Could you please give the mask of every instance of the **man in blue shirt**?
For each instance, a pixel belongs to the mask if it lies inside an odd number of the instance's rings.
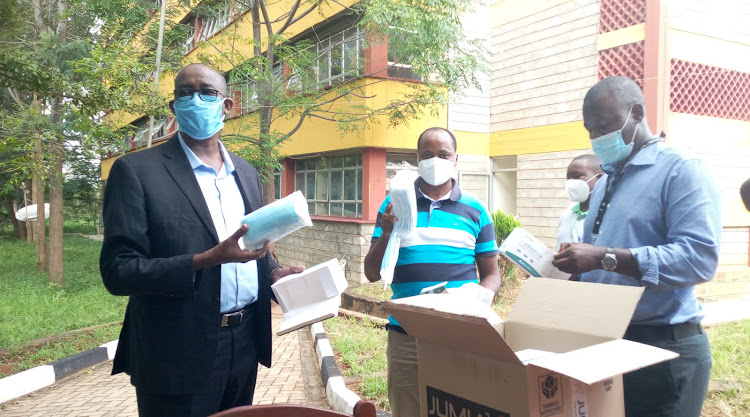
[[[483,204],[474,197],[462,193],[452,176],[457,162],[456,139],[448,129],[431,127],[421,134],[417,142],[420,177],[414,183],[417,200],[417,222],[415,230],[400,236],[401,244],[391,286],[394,299],[418,295],[422,289],[446,281],[448,287],[458,287],[470,282],[477,283],[477,268],[479,273],[479,284],[497,294],[501,284],[497,259],[498,252],[492,220]],[[391,316],[388,335],[388,385],[390,405],[393,417],[412,417],[420,415],[418,391],[416,342]],[[389,195],[381,206],[373,236],[370,250],[365,259],[365,274],[372,283],[381,279],[380,269],[387,244],[397,218],[393,215]]]
[[[587,92],[583,106],[584,125],[589,132],[593,150],[604,162],[602,166],[607,176],[598,182],[591,196],[591,207],[597,210],[589,215],[585,222],[583,243],[564,244],[555,257],[554,265],[565,272],[577,274],[580,281],[646,287],[624,338],[675,351],[680,354],[680,358],[626,374],[624,378],[625,409],[627,417],[648,416],[699,417],[707,391],[711,362],[708,340],[700,324],[704,312],[695,295],[693,286],[711,280],[717,270],[721,229],[720,192],[702,160],[687,158],[652,134],[646,120],[643,93],[633,81],[624,77],[611,77],[602,80]]]

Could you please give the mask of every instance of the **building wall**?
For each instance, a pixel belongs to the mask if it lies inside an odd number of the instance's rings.
[[[370,241],[374,228],[374,224],[367,224],[321,220],[315,219],[312,227],[304,228],[278,241],[275,246],[275,252],[281,265],[305,266],[309,267],[326,261],[332,258],[343,259],[347,261],[345,269],[345,273],[348,280],[353,283],[359,284],[368,282],[364,274],[364,258],[370,248]]]
[[[568,198],[565,189],[566,170],[572,159],[579,155],[592,152],[589,149],[518,155],[517,185],[517,213],[522,226],[548,246],[554,248],[556,241],[559,217],[565,209],[573,204]]]
[[[533,1],[523,2],[506,0],[493,3],[492,54],[491,131],[495,132],[580,121],[582,100],[586,91],[596,80],[597,54],[597,38],[599,18],[599,2],[594,0],[550,1]],[[523,15],[513,14],[512,8],[524,9]]]

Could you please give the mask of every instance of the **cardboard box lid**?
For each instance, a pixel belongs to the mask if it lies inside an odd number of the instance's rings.
[[[502,333],[503,322],[497,314],[488,306],[475,302],[471,302],[465,297],[453,294],[426,294],[389,301],[383,305],[386,309],[413,338],[433,344],[448,346],[461,351],[471,352],[483,356],[513,363],[523,364],[503,338]]]
[[[588,283],[540,278],[528,278],[525,283],[507,319],[508,323],[516,323],[534,327],[563,330],[610,339],[618,339],[623,336],[645,288],[603,284]]]
[[[618,339],[565,353],[545,356],[529,361],[528,365],[542,368],[569,376],[589,385],[615,376],[679,357],[677,353],[628,340]]]

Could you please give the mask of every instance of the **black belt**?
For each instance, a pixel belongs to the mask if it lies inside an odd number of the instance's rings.
[[[625,334],[624,338],[629,340],[646,342],[651,341],[663,341],[672,340],[676,341],[697,335],[703,333],[703,329],[700,323],[682,323],[673,325],[633,325],[629,326]]]
[[[221,315],[220,327],[229,327],[241,324],[243,322],[253,316],[255,309],[255,303],[251,303],[242,309],[235,311],[222,314]]]
[[[392,331],[406,335],[408,335],[406,331],[401,327],[396,325],[390,324],[386,324],[386,330],[388,330]]]

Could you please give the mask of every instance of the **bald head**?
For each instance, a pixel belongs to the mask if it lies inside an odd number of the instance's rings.
[[[571,164],[577,162],[581,163],[593,173],[595,174],[599,173],[603,173],[601,167],[602,161],[597,155],[593,154],[583,154],[576,157],[572,160]]]
[[[585,96],[583,106],[604,100],[613,100],[624,107],[630,108],[636,104],[644,105],[644,98],[642,90],[634,81],[629,78],[621,76],[606,77],[600,81],[589,90]]]
[[[214,89],[226,96],[227,92],[227,86],[226,81],[223,75],[215,69],[207,65],[200,63],[193,63],[185,66],[178,72],[175,78],[175,90],[178,90],[182,87],[191,86],[196,89],[205,88],[209,88]],[[196,82],[199,83],[200,87],[196,87]]]

